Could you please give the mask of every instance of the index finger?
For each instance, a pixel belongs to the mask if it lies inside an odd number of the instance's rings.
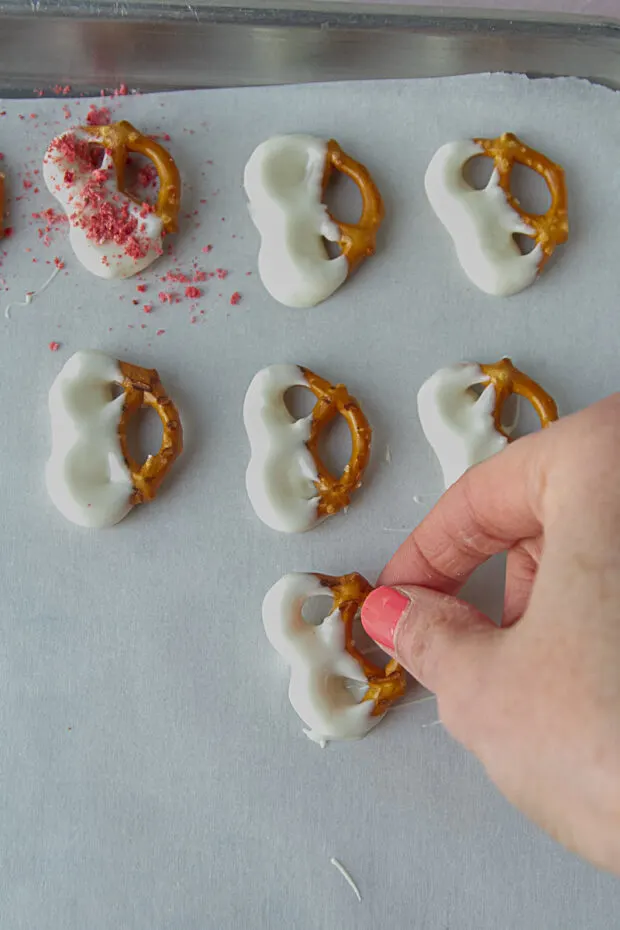
[[[382,585],[417,584],[450,594],[457,592],[475,569],[493,555],[508,549],[521,539],[537,536],[542,528],[542,497],[544,486],[544,451],[556,427],[552,426],[548,430],[525,437],[509,445],[506,449],[467,471],[459,481],[447,490],[433,509],[404,542],[382,572],[378,583]]]

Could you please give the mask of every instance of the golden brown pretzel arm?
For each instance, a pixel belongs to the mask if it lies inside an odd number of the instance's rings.
[[[176,164],[168,152],[157,142],[142,134],[126,120],[117,123],[101,126],[85,126],[81,129],[91,136],[107,150],[111,152],[116,174],[118,189],[125,193],[125,170],[127,151],[145,156],[154,164],[159,178],[159,191],[154,213],[161,218],[167,233],[177,232],[177,220],[180,207],[181,187],[181,180]]]
[[[545,428],[558,419],[558,410],[554,399],[536,382],[513,365],[510,359],[505,358],[496,363],[487,365],[480,365],[482,372],[494,386],[496,394],[494,412],[495,428],[511,442],[511,438],[505,431],[502,424],[502,414],[504,405],[511,394],[516,394],[523,397],[531,403],[540,419],[541,427]]]
[[[317,479],[315,483],[319,494],[318,517],[334,514],[349,504],[351,495],[359,486],[369,459],[372,431],[369,424],[358,403],[348,392],[344,385],[334,385],[302,366],[302,371],[310,389],[318,400],[313,410],[310,436],[306,444],[312,455],[317,469]],[[352,448],[350,458],[340,478],[333,476],[321,460],[318,449],[319,438],[322,431],[339,413],[346,421],[350,431]]]
[[[119,365],[123,378],[122,385],[125,391],[124,405],[119,426],[119,436],[122,453],[129,469],[134,490],[131,500],[132,505],[151,500],[155,497],[161,484],[175,459],[180,455],[183,447],[182,428],[177,408],[167,395],[155,369],[145,369],[120,360]],[[158,453],[153,456],[149,456],[143,464],[139,464],[130,454],[127,439],[127,429],[130,419],[144,406],[149,406],[156,410],[162,422],[162,444]]]
[[[498,182],[510,205],[533,231],[533,237],[542,250],[539,271],[552,254],[556,246],[566,241],[568,237],[568,221],[567,192],[564,170],[543,154],[529,147],[512,133],[506,133],[495,139],[478,138],[474,140],[494,162],[498,175]],[[510,185],[512,170],[517,162],[535,171],[544,178],[551,196],[551,205],[545,214],[532,214],[524,211],[516,197],[512,194]]]
[[[359,189],[362,199],[362,214],[357,224],[346,224],[334,219],[340,230],[340,238],[339,243],[342,253],[346,256],[350,273],[367,257],[375,253],[376,247],[376,234],[384,216],[384,205],[379,191],[367,169],[344,152],[335,140],[330,140],[327,145],[326,166],[323,183],[324,190],[327,185],[333,169],[340,171],[351,179]]]
[[[362,701],[374,701],[374,706],[371,716],[379,716],[385,713],[391,704],[402,696],[406,689],[406,678],[404,670],[395,660],[390,660],[384,668],[371,662],[356,648],[353,637],[353,622],[365,599],[373,589],[366,579],[358,573],[352,573],[342,576],[333,576],[315,573],[320,582],[331,591],[333,599],[333,610],[338,609],[345,628],[345,649],[359,664],[368,680],[368,689]]]

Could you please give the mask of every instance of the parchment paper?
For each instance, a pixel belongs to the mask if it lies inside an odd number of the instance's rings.
[[[259,611],[264,592],[286,570],[361,571],[372,580],[425,510],[412,497],[440,489],[440,471],[418,425],[415,400],[420,383],[439,366],[463,359],[494,361],[506,352],[554,395],[566,413],[617,389],[618,309],[619,97],[579,81],[484,77],[439,80],[198,92],[116,99],[111,110],[149,132],[167,133],[185,182],[185,216],[173,252],[146,273],[147,293],[136,292],[136,280],[106,284],[82,270],[60,230],[46,247],[30,214],[56,205],[34,172],[52,135],[85,118],[89,101],[7,101],[0,106],[0,141],[12,193],[12,237],[3,243],[4,303],[45,282],[58,256],[67,267],[33,303],[0,319],[2,359],[0,733],[0,926],[9,930],[194,930],[236,928],[359,930],[386,926],[441,930],[606,930],[618,924],[620,885],[562,850],[510,808],[489,783],[479,765],[437,726],[434,700],[396,710],[364,741],[321,749],[307,740],[287,698],[288,671],[265,640]],[[136,509],[113,530],[88,532],[65,522],[46,497],[43,474],[50,447],[47,391],[65,359],[84,346],[157,369],[182,412],[187,448],[156,502]],[[387,216],[376,256],[328,302],[308,311],[285,310],[266,294],[256,272],[258,237],[247,216],[241,182],[244,165],[255,145],[272,134],[296,130],[332,137],[371,170],[386,200]],[[570,190],[571,239],[535,286],[512,299],[491,299],[468,282],[457,263],[451,242],[426,202],[422,177],[432,153],[445,141],[509,129],[565,166]],[[246,386],[259,367],[278,361],[298,362],[349,386],[362,403],[375,429],[372,468],[350,511],[299,537],[269,531],[252,513],[243,484],[249,451],[240,413]],[[227,269],[229,277],[207,281],[201,301],[161,304],[159,290],[183,294],[184,286],[159,282],[169,268],[193,269]],[[472,597],[492,610],[501,590],[501,565],[473,584]],[[339,857],[360,886],[361,905],[329,861]]]

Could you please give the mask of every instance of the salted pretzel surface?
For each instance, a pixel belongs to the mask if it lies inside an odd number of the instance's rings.
[[[379,191],[367,168],[356,161],[344,152],[336,141],[332,139],[328,142],[323,180],[323,192],[324,194],[334,171],[341,172],[351,179],[359,189],[362,199],[362,211],[360,219],[356,224],[343,223],[330,214],[331,219],[339,227],[340,233],[339,245],[348,262],[349,274],[365,259],[376,252],[376,235],[384,216],[384,204]]]
[[[154,499],[160,486],[176,458],[181,454],[183,446],[182,426],[177,408],[166,393],[155,369],[147,369],[119,360],[119,367],[123,378],[122,385],[125,393],[123,408],[119,424],[119,436],[122,452],[131,476],[133,487],[131,502],[133,506]],[[140,409],[147,406],[153,408],[159,416],[162,424],[162,443],[159,451],[141,464],[134,459],[128,448],[127,431],[130,420]]]
[[[564,171],[562,167],[553,162],[543,154],[531,148],[524,143],[513,133],[505,133],[495,139],[475,138],[474,142],[483,149],[483,154],[493,159],[498,176],[498,183],[511,207],[533,231],[531,236],[541,248],[542,254],[539,266],[540,270],[558,245],[567,241],[569,228],[568,223],[567,194]],[[551,196],[551,205],[545,214],[535,214],[526,212],[511,191],[511,175],[515,164],[520,164],[537,172],[545,180]]]
[[[306,368],[300,367],[309,388],[318,400],[311,413],[311,431],[306,444],[314,460],[317,471],[317,478],[314,483],[318,491],[319,501],[317,514],[319,518],[331,515],[348,506],[351,495],[360,485],[370,454],[372,430],[356,399],[350,395],[346,387],[342,384],[334,385]],[[343,416],[350,430],[352,447],[350,458],[340,477],[334,476],[322,462],[318,448],[321,433],[338,414]]]
[[[154,140],[142,134],[126,120],[102,126],[84,126],[80,128],[96,142],[103,146],[111,155],[116,175],[118,190],[131,198],[125,186],[125,170],[128,152],[145,156],[153,163],[159,178],[159,190],[154,212],[161,220],[165,230],[169,233],[176,232],[181,195],[181,181],[178,169],[173,159],[166,149]]]
[[[558,419],[558,409],[555,401],[541,386],[527,375],[515,367],[509,358],[503,358],[497,363],[485,365],[481,363],[480,368],[488,383],[494,384],[495,392],[494,420],[496,430],[511,441],[510,437],[502,425],[502,416],[504,406],[509,397],[513,394],[523,397],[533,406],[539,418],[542,428],[545,428]]]
[[[406,678],[404,670],[394,659],[390,660],[384,668],[369,661],[356,647],[353,638],[353,623],[366,598],[373,588],[363,576],[357,573],[352,573],[341,576],[334,576],[318,573],[314,573],[322,585],[330,590],[333,600],[333,609],[338,610],[345,628],[345,649],[359,664],[368,680],[368,689],[362,701],[374,701],[374,706],[371,716],[382,716],[392,703],[402,697],[406,689]]]

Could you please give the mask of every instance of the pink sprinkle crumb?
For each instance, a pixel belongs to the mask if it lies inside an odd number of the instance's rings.
[[[61,259],[55,256],[54,261],[55,267],[60,270],[64,269],[65,265],[64,261]]]
[[[145,304],[143,307],[143,311],[148,314],[152,312],[153,306],[152,304]]]
[[[185,295],[187,298],[196,299],[200,298],[202,296],[202,292],[199,288],[192,286],[188,286],[185,290]]]
[[[191,279],[186,275],[179,271],[168,271],[166,275],[162,280],[165,280],[177,283],[188,283]]]
[[[158,296],[159,300],[164,303],[172,303],[173,298],[173,294],[171,292],[159,291]]]
[[[49,350],[53,352],[57,352],[60,348],[60,343],[53,341],[49,343]]]
[[[145,284],[140,284],[136,285],[136,290],[141,293],[145,293],[147,289],[147,285]]]
[[[233,305],[238,305],[241,301],[242,297],[240,293],[237,291],[232,294],[232,295],[230,299],[230,304]]]
[[[160,329],[156,331],[156,335],[159,336],[163,335],[165,332],[165,330],[164,329]]]
[[[202,248],[202,252],[207,254],[211,252],[213,247],[211,244],[210,244],[203,247]]]
[[[140,169],[138,173],[138,182],[141,186],[146,187],[154,186],[158,179],[158,174],[155,166],[149,164]]]
[[[216,270],[216,274],[218,279],[223,280],[228,276],[228,271],[222,268],[217,268]]]
[[[202,271],[195,271],[193,278],[194,283],[200,283],[206,281],[207,277],[206,272]]]
[[[98,108],[95,104],[91,104],[88,112],[86,118],[88,124],[97,126],[106,125],[111,122],[111,113],[108,107],[102,107]]]

